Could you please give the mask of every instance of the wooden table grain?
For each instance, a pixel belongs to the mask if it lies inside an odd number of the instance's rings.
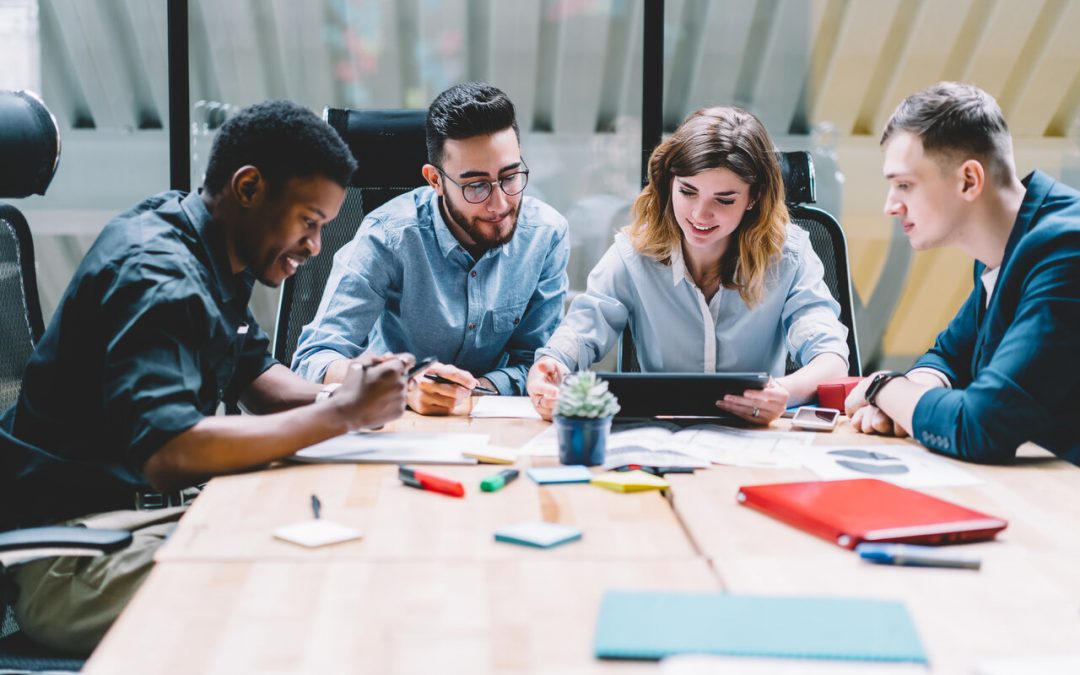
[[[964,546],[985,560],[980,572],[867,565],[852,553],[737,504],[735,495],[740,485],[814,479],[805,469],[757,469],[717,466],[693,475],[669,475],[670,491],[622,494],[587,485],[537,486],[524,476],[497,493],[480,493],[478,481],[502,466],[432,467],[432,471],[463,481],[468,492],[463,500],[404,487],[396,478],[396,467],[368,465],[281,465],[262,471],[214,479],[185,516],[172,539],[160,550],[155,570],[87,664],[86,673],[586,673],[660,670],[656,663],[604,662],[592,657],[592,637],[601,595],[611,588],[723,591],[739,593],[875,597],[902,600],[910,610],[936,673],[970,673],[976,664],[998,658],[1080,653],[1080,499],[1080,470],[1038,449],[1024,448],[1013,467],[964,465],[982,481],[975,485],[925,491],[1010,520],[997,541]],[[539,421],[424,417],[408,413],[388,430],[465,431],[490,434],[492,443],[516,448],[547,427]],[[362,540],[310,550],[274,540],[274,528],[310,518],[310,494],[323,501],[323,517],[361,530]],[[585,532],[582,540],[549,551],[494,542],[494,529],[525,519],[575,524]],[[834,433],[817,435],[817,444],[886,444],[900,441],[855,435],[844,425]],[[554,463],[550,458],[520,458],[517,468]]]

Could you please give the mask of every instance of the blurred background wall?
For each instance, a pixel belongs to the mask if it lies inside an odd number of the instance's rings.
[[[885,189],[877,140],[885,121],[903,96],[940,79],[970,80],[998,98],[1013,131],[1020,174],[1037,167],[1072,184],[1080,184],[1080,148],[1076,121],[1080,102],[1080,0],[668,0],[664,5],[664,128],[669,131],[698,106],[740,104],[763,118],[781,149],[811,149],[817,166],[819,205],[837,216],[848,236],[858,308],[856,315],[864,364],[902,368],[928,347],[971,289],[971,261],[954,249],[913,254],[895,224],[881,213]],[[528,191],[562,211],[572,224],[571,288],[583,289],[586,275],[623,224],[640,185],[644,0],[189,0],[192,184],[199,185],[214,131],[236,108],[271,97],[289,97],[319,112],[326,106],[424,108],[437,93],[461,80],[484,79],[506,90],[518,107],[524,154],[533,172]],[[165,0],[0,0],[0,87],[36,89],[57,116],[64,143],[60,169],[48,195],[21,200],[35,235],[42,302],[47,321],[82,254],[108,219],[142,197],[169,188],[169,122]],[[252,300],[256,316],[269,332],[275,322],[276,290],[262,288]]]

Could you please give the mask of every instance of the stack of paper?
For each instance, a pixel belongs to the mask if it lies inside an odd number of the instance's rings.
[[[477,459],[464,456],[464,451],[487,445],[488,435],[467,433],[376,432],[361,432],[342,435],[302,449],[290,458],[296,461],[311,463],[335,462],[356,463],[422,464],[477,464]]]

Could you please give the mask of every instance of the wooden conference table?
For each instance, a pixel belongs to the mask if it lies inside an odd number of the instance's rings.
[[[862,562],[854,554],[735,503],[738,485],[814,478],[805,469],[757,469],[717,466],[691,475],[669,475],[670,491],[623,494],[588,485],[538,486],[524,476],[497,493],[479,492],[478,481],[498,469],[490,465],[438,467],[432,471],[461,480],[468,490],[465,500],[408,488],[397,481],[395,466],[341,464],[286,466],[212,480],[159,553],[156,568],[88,662],[84,672],[93,674],[200,673],[571,673],[659,671],[656,663],[608,662],[593,658],[592,637],[600,599],[606,589],[726,591],[736,593],[862,596],[904,600],[912,615],[936,673],[967,673],[982,661],[1080,652],[1080,470],[1036,448],[1022,448],[1020,462],[1014,467],[964,466],[983,481],[975,486],[925,490],[1011,521],[997,541],[965,547],[984,559],[981,571],[876,566]],[[547,427],[544,421],[426,417],[408,413],[388,430],[466,431],[490,434],[492,444],[517,447]],[[363,540],[308,550],[271,538],[274,528],[309,519],[312,493],[323,501],[323,517],[362,530]],[[492,533],[498,526],[540,519],[573,524],[585,531],[581,541],[546,551],[494,542]],[[823,444],[900,442],[853,434],[846,426],[814,440]],[[517,467],[556,464],[553,458],[522,457]]]

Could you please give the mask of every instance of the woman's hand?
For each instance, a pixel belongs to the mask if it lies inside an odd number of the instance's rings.
[[[753,424],[765,426],[781,416],[786,409],[790,395],[788,391],[771,377],[763,390],[746,390],[742,396],[732,395],[725,395],[724,399],[716,402],[716,406],[723,411],[733,414]]]
[[[527,379],[527,391],[534,408],[543,419],[550,421],[554,412],[558,394],[558,389],[564,377],[569,373],[569,369],[563,363],[551,357],[541,357],[530,369]]]

